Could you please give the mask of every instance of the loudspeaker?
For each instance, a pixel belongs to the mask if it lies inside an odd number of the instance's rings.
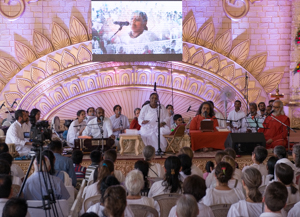
[[[234,149],[235,150],[237,155],[251,155],[253,151],[256,146],[261,146],[265,147],[266,145],[266,141],[263,133],[230,133],[227,138],[224,144],[225,148],[229,147]]]

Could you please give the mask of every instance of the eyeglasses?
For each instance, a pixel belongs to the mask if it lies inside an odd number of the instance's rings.
[[[280,106],[273,106],[273,108],[277,108],[276,109],[280,108]]]

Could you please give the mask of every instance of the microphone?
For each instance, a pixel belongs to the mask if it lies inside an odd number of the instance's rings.
[[[154,91],[156,91],[156,81],[154,84]]]
[[[271,114],[275,112],[274,110],[270,110],[272,111],[267,115],[265,116],[267,117],[271,115]]]
[[[15,103],[16,104],[17,104],[16,100],[18,99],[15,99],[11,106],[12,109]]]
[[[4,105],[5,107],[5,102],[4,101],[0,108],[1,110]]]
[[[172,109],[171,111],[171,115],[174,115],[174,111]]]
[[[205,119],[209,118],[207,116],[207,111],[204,112]]]
[[[113,24],[123,26],[128,26],[129,24],[129,22],[127,21],[124,22],[120,21],[117,21],[113,22]]]
[[[186,112],[189,112],[191,108],[191,106],[189,106]]]

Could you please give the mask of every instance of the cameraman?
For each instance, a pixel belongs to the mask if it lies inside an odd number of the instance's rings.
[[[25,110],[17,110],[15,113],[15,117],[16,121],[10,126],[7,132],[5,142],[7,144],[14,143],[15,145],[16,151],[18,151],[21,157],[22,156],[27,155],[30,151],[32,147],[32,143],[27,139],[24,138],[24,133],[22,126],[28,119],[28,115]]]

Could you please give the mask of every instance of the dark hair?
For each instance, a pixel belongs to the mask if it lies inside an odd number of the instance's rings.
[[[78,111],[77,112],[77,117],[79,117],[82,112],[86,112],[84,110],[80,110]]]
[[[112,149],[110,149],[104,152],[104,156],[105,160],[112,160],[110,161],[115,162],[117,158],[117,154],[116,150]]]
[[[1,158],[0,163],[0,174],[4,174],[9,175],[11,171],[9,163],[5,160],[2,160]]]
[[[272,174],[273,176],[273,178],[271,180],[275,179],[274,178],[274,171],[276,163],[278,160],[278,158],[274,156],[272,156],[268,159],[267,164],[268,170],[268,174]]]
[[[10,175],[2,174],[0,174],[0,198],[8,198],[11,192],[12,183],[12,179]]]
[[[78,164],[82,163],[83,155],[82,151],[78,150],[74,150],[72,154],[72,160],[74,164]]]
[[[111,186],[105,191],[104,200],[104,205],[105,207],[104,212],[105,216],[121,217],[123,214],[127,205],[126,193],[125,189],[121,186],[117,186],[119,185],[115,186]]]
[[[179,154],[181,155],[178,155],[179,160],[180,158],[182,168],[182,172],[186,175],[191,175],[191,172],[192,160],[188,155],[184,154]]]
[[[9,149],[7,144],[5,143],[0,143],[0,153],[4,153],[9,152]]]
[[[230,156],[234,159],[236,158],[236,153],[234,149],[229,147],[227,147],[224,151]]]
[[[139,110],[140,112],[141,108],[136,108],[134,109],[134,113],[135,115],[137,110],[138,111]]]
[[[266,105],[265,104],[265,102],[260,102],[258,105],[258,107],[262,104]]]
[[[166,106],[166,109],[168,109],[168,107],[172,107],[173,109],[173,105],[169,104]]]
[[[99,181],[97,185],[98,190],[100,189],[101,181],[104,178],[109,175],[111,175],[111,174],[114,170],[114,165],[112,161],[110,160],[104,160],[100,162],[98,169],[98,173],[97,180]]]
[[[154,93],[151,93],[149,98],[151,98],[152,95],[157,95],[158,98],[158,94],[156,92],[152,92]],[[150,101],[149,102],[150,104]]]
[[[265,107],[270,108],[272,109],[272,106],[269,105]]]
[[[39,112],[41,111],[35,108],[33,109],[32,109],[29,116],[29,120],[32,125],[35,125],[36,121],[35,117],[38,112]]]
[[[262,176],[259,170],[253,167],[249,167],[243,172],[242,177],[241,179],[243,180],[249,191],[247,196],[254,202],[256,203],[258,202],[262,202],[262,195],[260,191],[257,189],[261,186],[262,182]]]
[[[213,101],[206,101],[210,103],[211,103],[214,108],[214,104]]]
[[[104,199],[105,192],[108,187],[115,185],[120,185],[120,183],[116,177],[111,175],[105,177],[101,180],[100,189],[98,189],[98,191],[101,195],[101,197],[100,202],[104,203],[103,197]]]
[[[269,106],[271,102],[272,103],[276,100],[269,100],[268,104],[269,102]]]
[[[24,217],[28,214],[27,213],[28,208],[26,200],[21,198],[10,198],[6,203],[3,209],[2,217]]]
[[[286,186],[283,184],[279,182],[271,182],[267,187],[264,194],[264,202],[267,208],[273,212],[281,211],[280,210],[285,207],[288,196],[288,192]]]
[[[190,194],[194,196],[197,202],[199,202],[206,194],[206,187],[205,180],[201,177],[197,175],[192,175],[186,178],[185,179],[183,183],[183,188],[184,194]]]
[[[147,177],[149,172],[149,168],[150,166],[149,162],[142,160],[137,161],[134,165],[134,168],[137,169],[142,172],[144,180],[144,189],[148,189],[149,187],[149,183]]]
[[[295,156],[295,160],[294,158],[295,162],[295,166],[297,167],[300,167],[300,144],[295,144],[293,147],[293,153]]]
[[[98,214],[97,214],[93,212],[88,212],[87,214],[87,212],[83,214],[79,217],[99,217]],[[94,37],[95,39],[95,36]]]
[[[61,141],[57,140],[53,140],[53,142],[52,140],[48,146],[49,149],[54,152],[57,151],[63,150],[62,149],[62,145]]]
[[[275,169],[276,173],[276,177],[285,185],[290,185],[291,187],[291,193],[294,194],[298,191],[298,190],[293,182],[294,176],[294,171],[288,164],[282,163],[277,163]]]
[[[54,175],[56,172],[54,168],[54,161],[55,157],[53,152],[50,150],[45,150],[42,152],[42,156],[46,156],[49,160],[51,168],[50,167],[49,173],[50,175]]]
[[[284,146],[280,145],[276,146],[275,146],[274,150],[274,154],[278,157],[278,159],[286,158],[287,156],[286,150]]]
[[[210,168],[211,166],[213,170],[214,168],[214,163],[211,161],[209,161],[206,163],[205,170],[209,173],[213,172],[210,170]]]
[[[91,162],[94,163],[98,163],[99,164],[102,159],[101,158],[101,152],[98,150],[93,150],[90,154]]]
[[[216,166],[215,170],[215,174],[217,179],[220,183],[228,183],[228,182],[232,177],[233,173],[233,169],[231,165],[229,163],[225,162],[221,162]]]
[[[15,119],[17,120],[20,118],[18,117],[23,117],[23,112],[25,112],[25,110],[20,110],[20,109],[16,111],[15,112]]]
[[[147,102],[146,100],[142,106],[143,107],[148,104],[150,104],[150,101],[148,99]],[[151,95],[150,94],[150,96],[151,96]]]
[[[257,110],[257,104],[253,102],[251,103],[249,103],[249,109],[251,105],[252,106]]]
[[[268,154],[268,152],[266,148],[262,146],[256,146],[253,152],[255,155],[255,160],[260,163],[264,163],[262,162],[267,158]]]
[[[204,105],[208,105],[210,108],[209,114],[208,115],[209,117],[213,117],[215,115],[213,107],[211,103],[207,102],[203,102],[200,106],[196,114],[196,115],[200,115],[202,110],[202,108]]]
[[[228,155],[228,153],[224,151],[217,151],[216,156],[215,154],[215,158],[216,164],[220,163],[223,157],[227,155]]]
[[[116,107],[119,107],[121,111],[122,107],[120,105],[116,105],[113,107],[113,111],[114,111],[118,108]]]
[[[86,113],[88,113],[90,109],[94,109],[95,111],[95,108],[94,107],[90,107],[88,108]]]
[[[65,120],[64,127],[65,125],[68,129],[69,128],[73,120]]]
[[[0,159],[3,160],[7,161],[11,167],[12,164],[13,158],[11,155],[12,154],[10,154],[6,152],[7,153],[1,153],[0,155]]]
[[[175,114],[173,117],[173,121],[176,121],[177,119],[182,118],[182,115],[178,114]]]
[[[236,100],[235,103],[237,102],[241,104],[241,101],[240,100]]]
[[[179,158],[175,156],[169,156],[165,161],[164,166],[166,171],[164,181],[162,182],[162,186],[164,186],[166,191],[170,190],[170,193],[175,193],[182,189],[181,185],[182,183],[179,177],[179,171],[181,167],[181,163]]]

